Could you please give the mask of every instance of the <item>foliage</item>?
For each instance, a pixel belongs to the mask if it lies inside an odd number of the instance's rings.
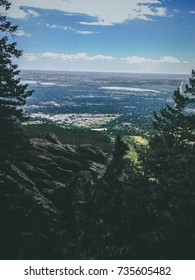
[[[18,58],[22,55],[22,52],[16,48],[17,43],[13,41],[12,37],[17,30],[17,26],[12,25],[7,19],[6,16],[0,16],[0,32],[1,36],[0,41],[0,134],[0,148],[1,146],[0,154],[1,158],[7,159],[9,156],[13,156],[17,149],[21,148],[22,144],[21,142],[23,138],[22,133],[21,126],[21,122],[25,119],[23,109],[24,104],[25,106],[26,98],[32,94],[32,91],[27,91],[27,85],[22,85],[20,82],[18,66],[11,61]],[[11,4],[5,0],[0,2],[1,6],[8,10]]]
[[[185,90],[177,89],[172,96],[175,103],[174,107],[168,106],[160,111],[160,114],[154,114],[154,126],[155,132],[149,141],[149,147],[142,156],[142,160],[144,163],[144,170],[147,177],[152,178],[156,185],[156,209],[158,216],[158,221],[157,230],[161,232],[162,240],[161,242],[162,248],[166,248],[166,252],[162,253],[168,258],[176,258],[181,255],[185,258],[192,258],[195,239],[195,222],[194,218],[195,210],[195,176],[194,172],[195,160],[195,117],[194,113],[195,91],[195,73],[192,69],[192,74],[189,80],[189,84],[185,86]]]
[[[110,149],[110,140],[108,136],[103,132],[95,131],[89,129],[79,128],[77,127],[67,128],[64,126],[55,125],[54,123],[49,123],[33,124],[32,125],[30,121],[29,124],[25,124],[23,127],[24,132],[26,136],[30,138],[41,137],[44,135],[51,133],[55,134],[60,141],[61,143],[65,144],[78,145],[85,144],[89,144],[100,147],[102,150],[106,150],[106,151]]]

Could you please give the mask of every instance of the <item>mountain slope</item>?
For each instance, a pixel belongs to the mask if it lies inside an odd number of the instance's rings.
[[[89,195],[93,194],[95,182],[98,178],[102,177],[110,160],[109,156],[104,152],[100,148],[85,144],[79,146],[69,145],[64,145],[52,134],[48,134],[41,138],[34,138],[30,140],[30,145],[23,153],[18,160],[13,163],[8,164],[6,172],[0,172],[0,181],[1,185],[0,192],[1,201],[0,208],[0,219],[1,223],[0,240],[0,259],[59,259],[70,258],[73,253],[71,242],[74,234],[75,224],[75,217],[80,208],[80,205],[85,205]],[[77,199],[73,199],[76,195]]]

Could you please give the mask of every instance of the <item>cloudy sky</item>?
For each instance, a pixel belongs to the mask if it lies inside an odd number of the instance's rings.
[[[177,73],[190,73],[192,68],[195,68],[195,0],[74,0],[11,0],[12,6],[7,15],[11,21],[19,27],[15,37],[18,43],[18,48],[23,49],[23,56],[18,63],[21,68],[30,69],[66,70],[87,71],[140,72]],[[5,13],[1,9],[0,14]]]

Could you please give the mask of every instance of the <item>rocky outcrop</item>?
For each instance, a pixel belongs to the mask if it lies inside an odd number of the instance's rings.
[[[0,221],[1,225],[0,238],[0,259],[61,259],[70,258],[73,250],[71,243],[71,235],[74,234],[75,214],[80,211],[80,205],[85,205],[94,187],[96,181],[103,176],[109,159],[108,155],[97,147],[93,147],[89,145],[73,146],[75,145],[63,145],[52,133],[42,138],[35,138],[30,140],[30,145],[20,157],[20,161],[15,160],[13,163],[8,163],[5,169],[0,170],[0,196],[1,200],[0,207]]]

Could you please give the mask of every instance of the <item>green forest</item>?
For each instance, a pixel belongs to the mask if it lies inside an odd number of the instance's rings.
[[[127,139],[120,133],[112,137],[103,132],[91,131],[84,129],[65,129],[57,125],[46,123],[34,125],[22,125],[28,119],[24,112],[24,106],[28,97],[32,96],[34,91],[28,90],[28,85],[20,84],[20,72],[17,65],[12,61],[21,57],[22,51],[18,50],[13,34],[18,29],[6,17],[0,15],[0,175],[0,259],[145,259],[195,259],[195,108],[195,73],[193,69],[183,92],[180,88],[174,90],[172,97],[174,106],[167,105],[158,113],[154,112],[153,121],[153,127],[143,145],[138,145],[135,141]],[[0,0],[0,6],[6,10],[10,8],[10,3],[6,0]],[[132,158],[132,149],[137,157]]]

